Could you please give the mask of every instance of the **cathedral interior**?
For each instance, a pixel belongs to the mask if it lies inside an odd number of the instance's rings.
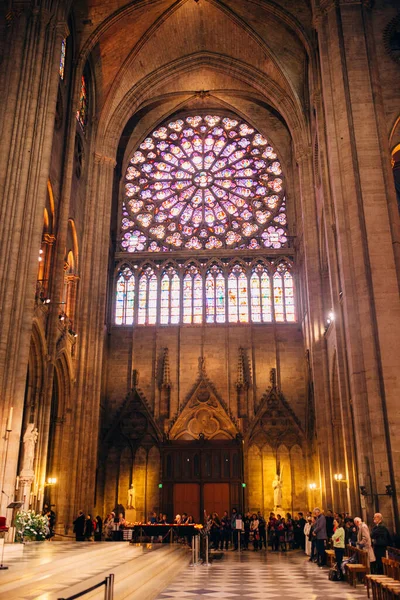
[[[134,521],[145,521],[153,510],[172,516],[185,510],[201,521],[203,511],[244,510],[268,512],[275,506],[273,480],[281,481],[281,509],[291,513],[318,505],[370,519],[379,509],[388,525],[399,532],[400,466],[400,297],[400,14],[397,0],[12,0],[0,4],[1,189],[0,386],[1,515],[13,499],[39,512],[45,502],[55,506],[58,532],[69,532],[78,509],[101,515],[122,506]]]

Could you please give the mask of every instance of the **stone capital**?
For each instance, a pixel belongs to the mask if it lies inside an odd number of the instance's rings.
[[[115,159],[101,154],[97,152],[95,152],[94,157],[95,164],[108,164],[112,166],[114,168],[116,165],[116,161]]]

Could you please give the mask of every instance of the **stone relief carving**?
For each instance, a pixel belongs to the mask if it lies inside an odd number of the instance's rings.
[[[238,432],[237,428],[207,381],[201,380],[173,425],[169,431],[170,439],[210,439],[215,438],[223,439],[234,438]]]

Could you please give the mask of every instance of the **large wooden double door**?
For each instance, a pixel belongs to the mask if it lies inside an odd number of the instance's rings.
[[[229,513],[233,507],[242,509],[242,444],[237,440],[217,440],[189,441],[177,440],[164,445],[162,452],[163,457],[162,490],[162,509],[170,519],[183,512],[193,515],[196,522],[203,522],[205,510],[208,514],[216,511],[221,516],[226,509]]]
[[[174,483],[173,492],[173,497],[174,515],[184,513],[191,514],[196,522],[202,522],[204,511],[208,514],[216,512],[221,516],[225,510],[230,511],[230,488],[229,483]]]

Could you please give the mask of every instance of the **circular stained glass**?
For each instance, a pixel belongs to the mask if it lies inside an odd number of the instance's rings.
[[[229,117],[206,115],[193,115],[165,123],[157,128],[141,144],[132,157],[125,176],[125,192],[122,211],[121,248],[129,252],[149,251],[154,252],[191,249],[191,250],[280,248],[287,243],[286,214],[283,176],[280,163],[268,140],[242,120]]]

